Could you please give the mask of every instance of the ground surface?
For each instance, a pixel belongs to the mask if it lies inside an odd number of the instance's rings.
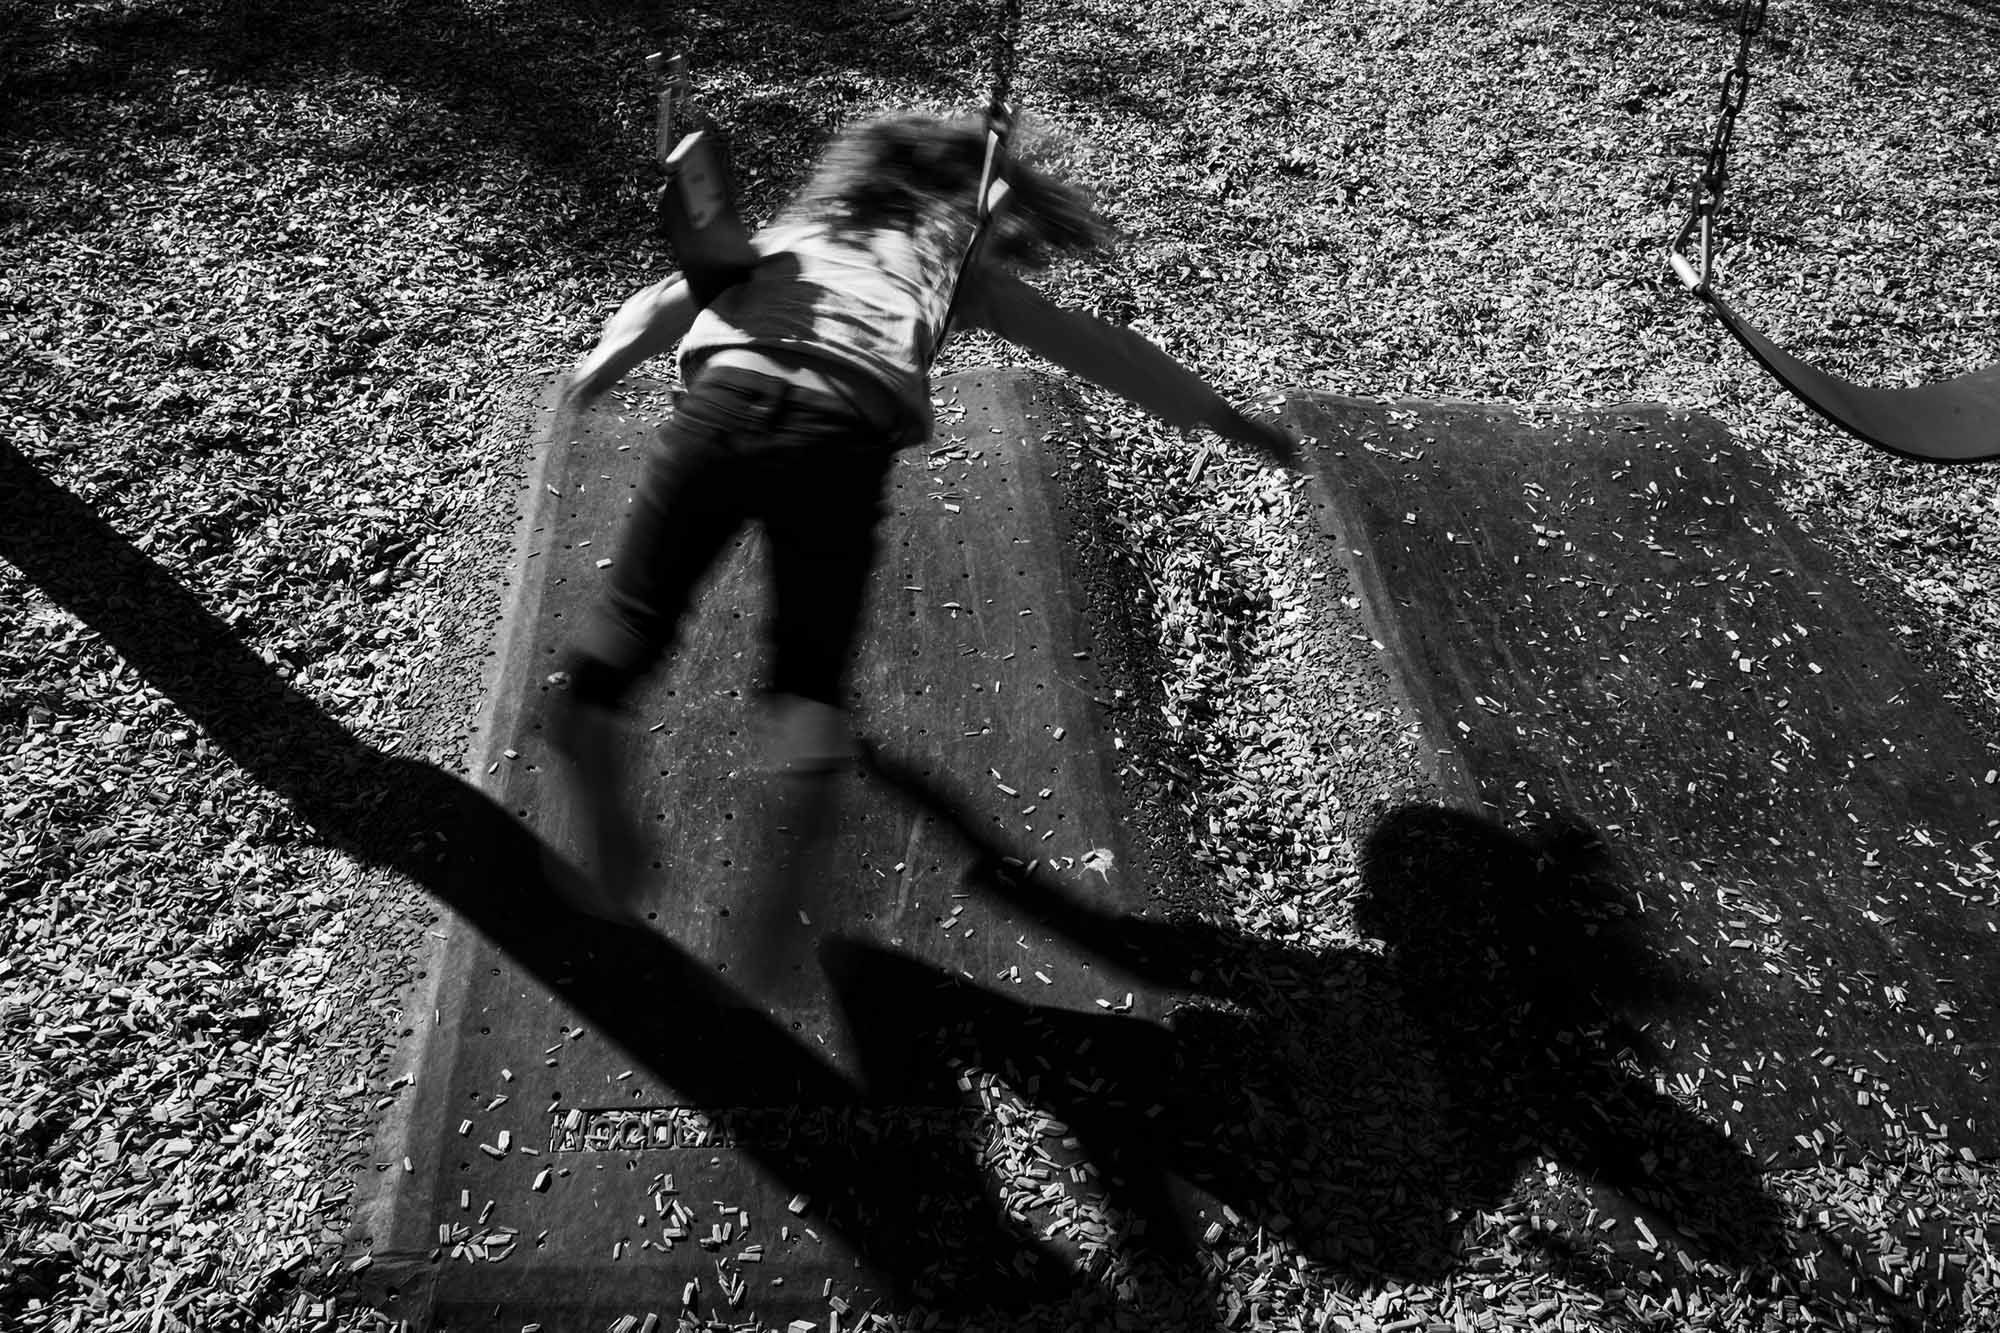
[[[971,100],[987,14],[969,6],[712,5],[666,26],[653,6],[353,3],[9,5],[0,141],[0,448],[11,452],[0,538],[1,931],[0,1320],[28,1329],[309,1327],[329,1321],[354,1177],[374,1121],[406,1090],[393,1050],[433,910],[407,877],[422,848],[376,857],[326,830],[395,822],[424,765],[460,762],[509,541],[531,378],[579,352],[610,305],[663,267],[648,230],[646,50],[689,50],[736,142],[754,210],[779,198],[828,126],[877,102]],[[1777,469],[1787,509],[1837,551],[1967,726],[1990,720],[2000,673],[2000,488],[1991,469],[1928,471],[1852,447],[1786,399],[1661,275],[1659,252],[1706,141],[1728,17],[1703,4],[1513,4],[1030,4],[1019,90],[1122,223],[1120,250],[1050,280],[1066,298],[1136,324],[1242,396],[1271,387],[1554,404],[1652,399],[1711,412]],[[1353,915],[1362,835],[1418,778],[1417,751],[1336,572],[1304,563],[1312,529],[1301,487],[1091,402],[1091,438],[1164,662],[1160,724],[1188,837],[1232,923],[1307,957],[1361,965],[1386,949]],[[1794,346],[1859,379],[1901,384],[1965,371],[2000,356],[2000,181],[1995,181],[2000,21],[1986,3],[1777,5],[1739,141],[1729,295]],[[1226,1242],[1219,1308],[1243,1324],[1417,1327],[1469,1293],[1503,1326],[1643,1324],[1644,1301],[1614,1312],[1542,1266],[1524,1193],[1464,1216],[1464,1263],[1442,1278],[1327,1276],[1254,1227]],[[1957,1239],[1965,1275],[1941,1328],[1995,1325],[1994,1164],[1825,1155],[1771,1182],[1800,1213],[1845,1216],[1895,1254],[1894,1229],[1924,1209]],[[227,749],[189,720],[206,709],[298,708],[314,709],[316,745]],[[345,803],[313,783],[355,739],[394,760],[377,800]],[[1801,1314],[1721,1294],[1661,1322],[1750,1328]],[[1353,987],[1343,1027],[1393,1012],[1376,987]],[[1300,1078],[1329,1053],[1293,1046]]]
[[[399,1057],[416,1076],[378,1153],[403,1169],[364,1173],[357,1242],[384,1310],[428,1327],[591,1327],[686,1308],[774,1324],[913,1299],[963,1314],[1098,1299],[1099,1281],[1075,1277],[1077,1259],[1118,1258],[1133,1225],[1080,1224],[1061,1191],[1091,1196],[1093,1173],[1122,1173],[1160,1238],[1178,1226],[1158,1167],[1117,1169],[1099,1145],[1131,1158],[1142,1130],[1185,1132],[1163,989],[1019,899],[1017,881],[1121,932],[1159,931],[1189,880],[1172,818],[1145,808],[1124,723],[1138,708],[1119,583],[1089,509],[1086,463],[1065,448],[1072,410],[1064,391],[1023,371],[967,371],[937,381],[935,438],[894,460],[871,597],[873,629],[852,666],[861,753],[831,776],[832,829],[797,896],[779,893],[777,864],[799,780],[767,773],[762,721],[745,677],[760,655],[767,560],[747,533],[731,544],[688,624],[678,667],[636,690],[621,748],[651,861],[636,928],[615,928],[564,909],[541,884],[541,858],[446,858],[423,886],[455,909],[415,1041]],[[509,573],[515,586],[475,761],[483,788],[562,857],[587,856],[558,787],[547,731],[549,665],[623,556],[609,536],[629,504],[669,398],[665,383],[634,379],[540,448]],[[1007,1210],[986,1207],[988,1165],[1029,1155],[1002,1130],[1005,1115],[1043,1123],[1043,1111],[1074,1123],[1032,1141],[1080,1168],[1005,1179]],[[461,846],[491,822],[438,832]],[[1190,1127],[1214,1139],[1220,1116]]]

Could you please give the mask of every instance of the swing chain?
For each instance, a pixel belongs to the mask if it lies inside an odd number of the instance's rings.
[[[1012,101],[1012,90],[1016,66],[1016,56],[1022,16],[1021,0],[1003,0],[999,21],[993,36],[993,55],[994,77],[989,113],[997,119],[1005,120]]]
[[[1712,276],[1714,249],[1713,231],[1729,176],[1728,156],[1733,143],[1737,117],[1746,103],[1751,81],[1749,60],[1754,39],[1761,33],[1770,0],[1741,0],[1735,26],[1738,39],[1735,63],[1722,80],[1718,119],[1708,151],[1705,166],[1697,181],[1691,209],[1670,250],[1670,263],[1686,286],[1706,297]],[[1699,236],[1699,264],[1691,263],[1682,252],[1691,236]]]

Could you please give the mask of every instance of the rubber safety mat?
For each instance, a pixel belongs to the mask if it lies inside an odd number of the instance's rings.
[[[1494,829],[1535,831],[1553,860],[1567,848],[1591,851],[1589,906],[1546,916],[1546,934],[1456,956],[1465,973],[1434,1004],[1448,1015],[1503,967],[1516,969],[1512,994],[1590,993],[1590,1025],[1507,1028],[1530,1047],[1595,1041],[1664,1105],[1690,1109],[1769,1165],[1865,1152],[1888,1156],[1912,1136],[1988,1156],[2000,1145],[1992,1075],[2000,974],[2000,754],[1948,697],[1950,682],[1926,670],[1827,552],[1779,509],[1769,484],[1714,420],[1653,407],[1550,412],[1291,394],[1284,412],[1309,438],[1325,524],[1350,565],[1370,628],[1428,731],[1452,805]],[[1364,903],[1362,925],[1419,955],[1449,926]],[[1377,838],[1379,856],[1422,857],[1423,848]],[[1548,906],[1528,901],[1496,909],[1518,921]],[[1633,1175],[1656,1187],[1667,1173],[1655,1160]],[[1588,1101],[1585,1088],[1568,1087],[1564,1104]]]
[[[1057,409],[1026,375],[942,380],[934,445],[900,456],[855,686],[868,752],[846,777],[824,884],[794,925],[809,947],[772,1003],[734,985],[774,831],[753,699],[764,659],[761,542],[746,534],[712,577],[674,662],[635,702],[632,742],[657,869],[647,932],[600,925],[547,906],[500,943],[460,922],[448,929],[425,1044],[391,1134],[401,1139],[368,1210],[375,1281],[395,1291],[385,1308],[427,1328],[673,1328],[684,1311],[717,1323],[858,1320],[872,1307],[1015,1309],[1085,1285],[1077,1238],[1044,1231],[1047,1193],[1083,1179],[1059,1166],[1071,1127],[1035,1114],[1026,1194],[994,1187],[998,1102],[1057,1082],[1036,1032],[1067,1014],[1096,1034],[1129,1024],[1150,1058],[1156,997],[1073,942],[979,888],[1030,877],[1090,914],[1138,916],[1159,877],[1120,785],[1119,690],[1107,677],[1100,625],[1117,598],[1076,521],[1067,466],[1043,440]],[[567,851],[540,726],[556,650],[602,582],[649,437],[671,407],[661,385],[636,383],[587,416],[576,444],[547,451],[534,478],[480,765],[484,784],[512,813]]]

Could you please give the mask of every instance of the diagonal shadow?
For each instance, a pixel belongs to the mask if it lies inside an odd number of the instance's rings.
[[[88,625],[255,780],[285,799],[325,842],[364,863],[409,877],[696,1104],[719,1107],[801,1104],[836,1109],[866,1105],[868,1093],[741,997],[686,951],[656,934],[612,927],[562,907],[542,870],[545,847],[522,822],[473,786],[434,766],[386,753],[354,737],[309,698],[286,683],[175,579],[8,442],[0,441],[0,555],[66,611]],[[907,1137],[858,1140],[840,1154],[803,1139],[746,1145],[745,1150],[788,1188],[823,1202],[828,1225],[847,1236],[902,1301],[919,1292],[959,1308],[1013,1310],[1075,1298],[1089,1287],[1055,1252],[988,1207],[981,1168],[950,1124],[917,1125]],[[676,1017],[691,1010],[716,1017],[700,1024]]]
[[[829,6],[802,0],[718,0],[694,12],[631,0],[524,6],[470,6],[459,0],[230,0],[226,3],[119,7],[67,15],[22,13],[19,49],[0,53],[0,107],[37,112],[0,131],[0,137],[83,140],[119,131],[106,106],[141,89],[164,89],[198,71],[222,85],[320,88],[353,73],[404,98],[409,122],[382,124],[378,138],[340,147],[393,173],[450,171],[427,146],[439,117],[464,138],[525,157],[556,173],[630,171],[615,155],[642,146],[615,107],[641,111],[650,95],[641,82],[639,59],[653,49],[684,51],[710,88],[724,88],[741,73],[781,86],[822,80],[851,97],[855,78],[896,77],[931,95],[975,102],[978,90],[960,68],[961,52],[983,50],[989,16],[972,0],[931,7],[920,25],[892,25],[883,18],[894,6]],[[730,128],[751,139],[770,130],[753,115]],[[811,146],[805,125],[791,125],[787,151]]]
[[[414,880],[626,1050],[700,1105],[853,1107],[964,1104],[953,1083],[963,1065],[1017,1072],[1097,1167],[1138,1258],[1165,1291],[1196,1302],[1212,1286],[1185,1228],[1194,1186],[1252,1224],[1290,1233],[1311,1258],[1349,1275],[1417,1280],[1451,1271],[1453,1210],[1498,1204],[1539,1150],[1631,1196],[1706,1256],[1787,1276],[1785,1237],[1746,1153],[1651,1088],[1631,1016],[1685,998],[1646,967],[1642,943],[1616,930],[1620,883],[1575,835],[1530,842],[1468,815],[1418,806],[1385,820],[1368,841],[1366,911],[1395,954],[1311,953],[1210,924],[1113,915],[1078,903],[1045,878],[1006,873],[1009,850],[978,829],[961,797],[879,750],[865,752],[865,772],[960,835],[981,860],[983,885],[1085,945],[1136,981],[1201,998],[1163,1023],[1029,1006],[873,944],[835,942],[823,960],[861,1058],[861,1081],[844,1076],[670,940],[578,917],[559,904],[542,872],[544,845],[512,814],[455,775],[366,745],[277,675],[187,590],[9,443],[0,442],[0,556],[106,642],[335,849]],[[811,1195],[895,1295],[956,1311],[1018,1311],[1091,1297],[1096,1277],[990,1203],[984,1165],[952,1125],[915,1123],[907,1136],[861,1137],[841,1154],[811,1140],[753,1142],[744,1149],[788,1188]],[[1550,1249],[1550,1259],[1591,1275],[1600,1258]],[[715,1021],[676,1021],[692,1008]]]
[[[1040,1100],[1104,1170],[1112,1207],[1148,1218],[1144,1243],[1186,1284],[1198,1283],[1182,1181],[1254,1226],[1287,1233],[1310,1258],[1361,1280],[1432,1281],[1454,1270],[1468,1212],[1507,1209],[1535,1161],[1551,1157],[1586,1182],[1605,1213],[1640,1219],[1696,1256],[1793,1291],[1846,1292],[1856,1270],[1814,1238],[1789,1233],[1751,1152],[1656,1088],[1644,1023],[1704,1001],[1700,988],[1661,969],[1615,859],[1589,829],[1563,822],[1527,838],[1478,815],[1410,804],[1383,817],[1365,840],[1359,925],[1390,945],[1386,953],[1304,950],[1203,921],[1166,921],[1108,913],[1080,902],[1050,876],[1007,869],[1028,864],[961,812],[975,807],[912,764],[870,748],[865,769],[957,834],[981,861],[985,889],[1089,949],[1137,982],[1194,998],[1163,1025],[1026,1005],[863,944],[836,945],[826,963],[855,1022],[871,1084],[890,1087],[899,1070],[919,1069],[916,1086],[955,1064],[1042,1071]],[[1587,1220],[1573,1215],[1555,1229],[1525,1229],[1515,1246],[1601,1292],[1688,1278],[1666,1255],[1574,1244]],[[931,1015],[930,1068],[898,1049],[868,1066],[868,1041],[914,1041],[910,1013]]]

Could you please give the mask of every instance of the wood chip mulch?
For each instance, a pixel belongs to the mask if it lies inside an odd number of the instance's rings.
[[[832,124],[878,103],[975,101],[988,16],[969,6],[710,4],[647,33],[625,9],[458,0],[271,6],[159,0],[0,1],[0,437],[189,590],[284,679],[369,743],[450,766],[461,756],[522,474],[522,388],[580,353],[615,302],[666,267],[649,225],[647,50],[686,48],[734,145],[753,213],[781,198]],[[1848,560],[1974,727],[2000,715],[2000,487],[1993,467],[1912,467],[1841,438],[1776,389],[1664,274],[1662,251],[1703,153],[1731,37],[1715,4],[1361,0],[1027,0],[1018,91],[1124,230],[1116,253],[1050,277],[1056,295],[1135,325],[1243,399],[1273,388],[1567,404],[1655,400],[1715,414],[1781,473],[1786,505]],[[431,924],[415,891],[363,872],[245,774],[175,704],[8,564],[0,572],[0,1325],[27,1333],[380,1327],[348,1294],[347,1203],[375,1121],[409,1086],[390,1058]],[[1316,543],[1305,486],[1093,396],[1076,447],[1095,453],[1163,664],[1156,743],[1133,751],[1172,792],[1223,923],[1245,940],[1358,969],[1384,948],[1353,921],[1359,833],[1419,785],[1419,739],[1382,677],[1344,578]],[[1250,1330],[2000,1327],[2000,1166],[1914,1123],[1891,1157],[1801,1129],[1812,1163],[1762,1180],[1802,1241],[1791,1276],[1728,1271],[1671,1235],[1577,1243],[1591,1185],[1529,1149],[1521,1178],[1444,1220],[1452,1262],[1395,1272],[1366,1251],[1391,1218],[1340,1215],[1409,1163],[1341,1159],[1324,1138],[1285,1159],[1318,1222],[1211,1212],[1208,1303],[1173,1319]],[[1723,291],[1793,349],[1866,383],[1916,384],[2000,358],[2000,24],[1980,0],[1905,6],[1775,0],[1737,143]],[[1297,1119],[1436,1114],[1409,1099],[1429,1055],[1413,1040],[1408,1070],[1352,1068],[1334,1043],[1276,1042],[1248,1095],[1303,1097]],[[1072,1327],[1167,1327],[1092,1194],[1037,1186],[1013,1202],[1100,1274],[1107,1303]],[[1319,971],[1262,968],[1237,997],[1283,1029],[1359,1032],[1395,1022],[1395,998],[1358,985],[1329,999]],[[1049,1127],[1025,1090],[997,1085],[996,1180],[1030,1180]],[[954,364],[1020,357],[974,339]],[[1356,1238],[1337,1263],[1301,1232]],[[923,1327],[877,1311],[840,1327]]]

